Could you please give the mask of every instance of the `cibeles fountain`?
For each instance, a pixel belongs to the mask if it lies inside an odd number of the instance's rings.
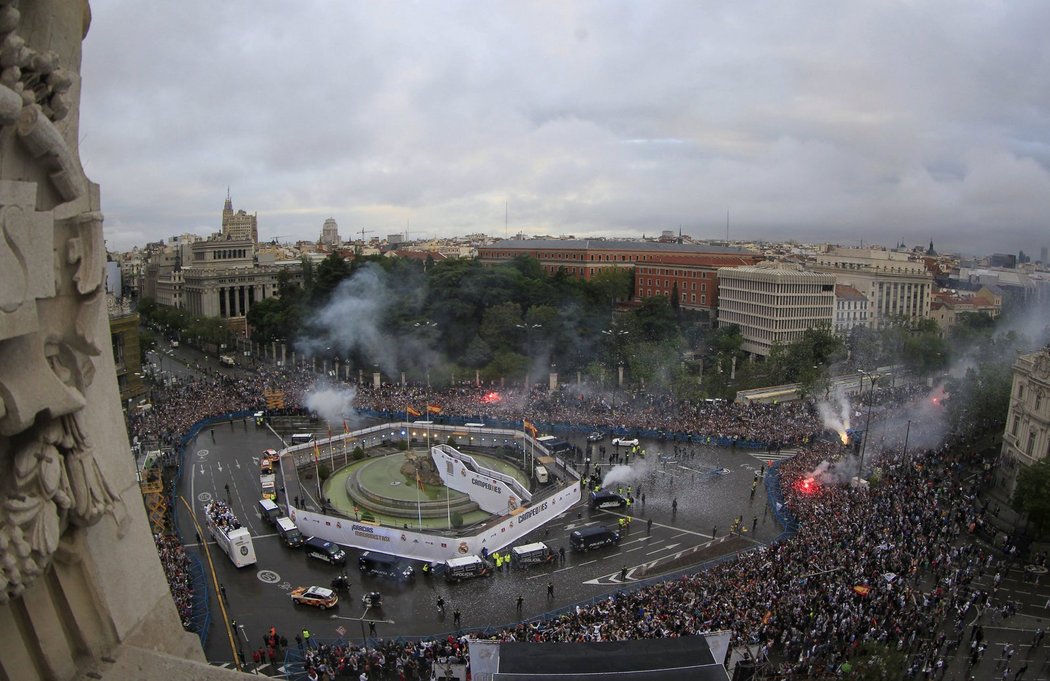
[[[119,401],[104,293],[103,271],[105,257],[99,187],[86,178],[78,155],[81,44],[91,22],[87,0],[0,0],[0,677],[28,681],[39,679],[186,679],[229,678],[232,673],[207,665],[197,637],[182,630],[153,542],[139,492]]]

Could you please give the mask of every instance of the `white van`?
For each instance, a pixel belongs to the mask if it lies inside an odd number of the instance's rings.
[[[537,465],[535,468],[535,475],[536,479],[539,484],[544,484],[548,483],[549,479],[548,472],[545,467],[541,465]]]
[[[220,364],[227,366],[235,366],[235,361],[233,357],[229,355],[220,355],[219,360]]]

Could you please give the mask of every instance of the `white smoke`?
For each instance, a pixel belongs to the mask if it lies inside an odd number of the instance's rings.
[[[353,404],[356,394],[356,388],[339,388],[328,386],[315,386],[309,390],[305,396],[304,404],[310,410],[316,413],[328,423],[338,423],[352,418],[355,414]]]
[[[603,476],[602,483],[602,488],[607,489],[611,486],[615,486],[621,484],[631,484],[641,477],[641,472],[630,465],[619,464],[614,466]]]
[[[850,429],[850,416],[851,408],[847,398],[841,389],[837,389],[832,396],[834,402],[820,401],[817,405],[818,414],[822,420],[824,427],[839,433],[840,437],[844,439],[846,435],[846,431]]]
[[[812,478],[821,484],[828,485],[837,485],[847,483],[853,476],[857,475],[856,465],[850,460],[845,460],[832,463],[824,460],[806,476]]]
[[[311,318],[309,324],[314,335],[299,342],[299,349],[307,356],[344,356],[356,353],[364,355],[368,361],[377,364],[388,376],[396,373],[398,366],[398,342],[384,333],[380,326],[384,311],[394,304],[404,305],[407,301],[399,299],[389,287],[385,273],[377,265],[367,264],[337,286],[328,303]]]

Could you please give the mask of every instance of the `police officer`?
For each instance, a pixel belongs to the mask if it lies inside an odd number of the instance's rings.
[[[424,576],[429,577],[431,573],[431,565],[429,561],[425,561],[421,569]]]

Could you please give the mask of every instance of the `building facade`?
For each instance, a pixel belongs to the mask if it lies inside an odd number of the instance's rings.
[[[1050,455],[1050,345],[1037,352],[1018,357],[1013,366],[1013,379],[1005,432],[1002,441],[1002,452],[1004,464],[997,472],[998,480],[1008,494],[1012,496],[1020,469],[1034,464]]]
[[[321,234],[320,242],[325,245],[330,247],[339,246],[342,242],[338,232],[338,223],[331,217],[324,221]]]
[[[835,314],[833,328],[835,334],[841,336],[847,336],[854,327],[869,327],[868,301],[864,294],[852,286],[837,284],[835,288]]]
[[[835,310],[835,276],[823,273],[804,271],[800,266],[786,263],[763,262],[756,265],[719,269],[718,326],[735,325],[739,327],[744,341],[741,349],[754,355],[767,357],[775,345],[784,345],[799,339],[807,329],[832,326]]]
[[[229,193],[226,199],[222,215],[222,228],[221,233],[223,239],[238,241],[249,241],[254,244],[258,242],[258,235],[257,214],[249,214],[242,210],[234,211]]]
[[[139,328],[140,314],[131,310],[126,300],[119,299],[111,295],[107,295],[107,304],[112,348],[118,388],[122,404],[126,408],[130,400],[145,394],[146,388],[142,380]]]
[[[859,291],[867,298],[870,324],[874,328],[882,328],[901,321],[910,322],[929,317],[933,279],[922,261],[914,259],[910,254],[876,249],[847,248],[828,245],[811,266],[811,270],[835,275],[836,283],[851,286]]]
[[[633,296],[635,301],[654,296],[671,297],[677,293],[680,307],[688,309],[715,311],[718,298],[718,268],[751,265],[761,260],[761,256],[734,248],[707,245],[624,241],[539,239],[535,240],[506,240],[478,248],[478,257],[482,264],[492,265],[509,262],[522,255],[536,258],[546,272],[553,274],[560,270],[579,279],[588,280],[605,269],[620,269],[632,271],[635,277]]]

